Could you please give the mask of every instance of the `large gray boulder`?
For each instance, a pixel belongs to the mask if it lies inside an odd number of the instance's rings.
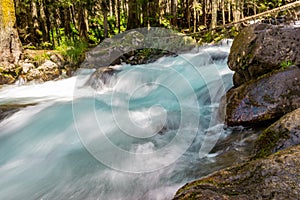
[[[243,200],[266,199],[299,199],[300,195],[300,148],[300,144],[291,148],[279,152],[263,159],[252,160],[243,164],[219,171],[211,175],[187,184],[178,190],[173,200],[208,199],[214,200],[216,199],[223,200]]]
[[[284,66],[292,64],[299,65],[300,63],[300,29],[292,26],[284,26],[284,27],[265,24],[256,24],[243,29],[236,37],[232,45],[228,61],[229,68],[235,71],[234,78],[234,84],[236,87],[246,82],[257,78],[262,75]]]
[[[222,107],[226,106],[226,123],[231,126],[242,125],[254,125],[260,123],[260,125],[273,121],[290,112],[300,107],[300,68],[296,66],[292,66],[287,69],[276,71],[263,76],[256,80],[251,81],[236,88],[229,90],[223,100]]]
[[[135,59],[134,55],[130,55],[135,51],[145,49],[151,49],[162,50],[167,52],[171,52],[175,54],[189,50],[190,50],[196,46],[195,42],[192,38],[168,29],[162,28],[150,27],[152,28],[141,28],[127,31],[121,34],[116,35],[112,38],[107,38],[99,45],[92,50],[87,52],[85,60],[80,67],[83,68],[97,68],[110,66],[124,62],[132,60],[131,64],[141,64],[147,63],[149,59],[152,60],[151,54],[145,53],[145,58],[140,59],[140,61],[135,61],[140,58]],[[158,57],[154,58],[156,59],[165,55],[158,50]],[[125,57],[125,61],[123,56],[126,55]],[[130,58],[126,58],[128,56]],[[151,52],[154,53],[155,51]]]

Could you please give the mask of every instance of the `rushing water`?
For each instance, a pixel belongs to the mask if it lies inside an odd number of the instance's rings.
[[[118,71],[104,84],[99,80],[93,80],[97,87],[90,87],[87,82],[93,70],[81,70],[76,77],[54,82],[48,82],[40,85],[8,86],[0,89],[0,104],[36,104],[27,107],[0,122],[0,199],[13,200],[24,199],[28,200],[35,199],[51,200],[74,199],[171,199],[179,187],[189,181],[228,165],[225,161],[217,162],[216,154],[207,154],[219,139],[231,133],[222,131],[222,120],[216,115],[220,99],[226,90],[232,86],[232,73],[226,65],[230,44],[200,48],[176,57],[164,57],[151,64],[134,66],[126,65],[118,66]]]

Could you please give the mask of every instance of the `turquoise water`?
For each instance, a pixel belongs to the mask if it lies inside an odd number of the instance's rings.
[[[105,84],[100,80],[92,80],[93,88],[87,82],[93,70],[80,70],[78,75],[69,79],[37,85],[9,86],[0,89],[0,104],[22,104],[35,103],[36,105],[27,107],[0,122],[0,199],[44,199],[92,199],[171,199],[178,188],[187,182],[223,167],[214,160],[216,155],[209,153],[219,139],[231,133],[223,132],[223,119],[217,112],[220,99],[231,86],[232,73],[226,65],[230,44],[202,47],[176,57],[164,57],[153,63],[144,65],[120,65],[117,72],[108,79]]]

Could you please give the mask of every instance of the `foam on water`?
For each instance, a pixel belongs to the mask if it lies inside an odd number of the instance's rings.
[[[95,90],[85,84],[93,70],[83,70],[75,77],[63,80],[36,85],[14,86],[7,86],[0,89],[0,104],[15,103],[21,104],[38,103],[37,105],[27,107],[0,122],[0,199],[123,199],[171,199],[179,187],[191,180],[223,166],[213,166],[212,158],[218,154],[208,154],[213,143],[224,135],[221,122],[212,120],[219,101],[225,90],[232,86],[232,73],[226,65],[230,42],[219,46],[202,47],[176,57],[164,57],[151,64],[134,66],[128,65],[119,66],[119,71],[103,88]],[[211,142],[211,146],[202,145],[203,141]]]

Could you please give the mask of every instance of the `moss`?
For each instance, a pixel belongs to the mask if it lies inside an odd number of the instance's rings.
[[[281,69],[286,69],[291,66],[295,64],[291,61],[282,61],[280,64]]]
[[[213,178],[214,177],[207,177],[209,178],[204,178],[200,180],[195,181],[188,184],[187,184],[178,190],[176,194],[179,194],[185,191],[187,191],[195,187],[202,185],[207,185],[216,186],[217,188],[218,184]]]
[[[41,51],[40,54],[37,50],[37,54],[34,55],[33,59],[34,61],[37,65],[38,66],[42,64],[45,60],[50,59],[50,55],[45,52],[46,51]]]
[[[276,143],[278,142],[280,138],[279,134],[270,129],[268,129],[261,134],[256,142],[256,146],[258,149],[258,151],[254,157],[255,159],[258,158],[262,158],[266,157],[271,154],[273,149],[276,147]]]

